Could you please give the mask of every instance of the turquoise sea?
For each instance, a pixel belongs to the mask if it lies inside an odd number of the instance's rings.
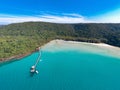
[[[65,50],[53,52],[48,52],[43,50],[42,53],[42,58],[41,56],[42,61],[37,65],[37,69],[39,72],[39,74],[30,75],[30,68],[35,62],[37,58],[38,54],[38,52],[32,54],[18,61],[4,63],[0,64],[0,90],[120,90],[120,59],[111,57],[104,56],[97,54],[92,54],[87,52],[83,52],[76,50]]]

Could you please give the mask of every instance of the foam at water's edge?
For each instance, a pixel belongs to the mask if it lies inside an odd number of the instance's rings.
[[[113,57],[120,58],[120,54],[119,51],[120,53],[120,48],[108,45],[109,44],[99,43],[101,44],[91,43],[82,42],[70,41],[58,40],[54,40],[50,42],[41,48],[44,49],[42,50],[49,52],[53,52],[67,50],[76,50],[85,52],[96,53],[102,55],[112,56]]]

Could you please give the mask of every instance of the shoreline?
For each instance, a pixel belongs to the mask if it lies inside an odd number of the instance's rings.
[[[16,55],[6,58],[0,58],[0,63],[2,63],[12,61],[16,61],[28,56],[33,53],[38,51],[38,48],[41,48],[39,47],[37,47],[36,50],[26,53],[22,54]]]
[[[49,42],[39,47],[37,47],[35,51],[32,51],[25,54],[23,54],[12,56],[8,58],[0,58],[0,63],[5,62],[11,61],[14,60],[20,60],[20,59],[25,57],[37,51],[37,49],[42,47],[43,50],[46,51],[54,52],[56,50],[63,50],[61,49],[66,50],[64,49],[68,50],[66,49],[71,50],[69,49],[73,50],[71,49],[78,50],[87,51],[93,53],[97,53],[99,52],[107,54],[105,55],[110,55],[110,56],[112,55],[114,57],[119,57],[120,59],[120,54],[119,54],[116,52],[120,51],[120,48],[118,47],[112,46],[108,44],[102,43],[91,43],[85,42],[71,41],[67,41],[59,39],[57,39],[55,40],[49,41]],[[105,52],[103,51],[106,50]],[[115,54],[117,53],[117,55]]]
[[[3,62],[5,62],[13,60],[17,60],[25,57],[31,54],[32,53],[28,53],[26,54],[22,54],[13,56],[6,58],[0,58],[0,63]]]
[[[44,51],[55,52],[55,51],[68,50],[74,50],[86,52],[97,54],[107,56],[118,58],[120,59],[120,53],[117,52],[120,52],[120,48],[118,47],[112,46],[108,44],[102,43],[91,43],[85,42],[71,41],[60,40],[56,39],[58,40],[53,40],[48,43],[43,47]]]

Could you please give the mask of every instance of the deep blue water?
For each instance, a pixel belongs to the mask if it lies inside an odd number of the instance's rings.
[[[32,76],[29,71],[30,71],[30,67],[34,64],[38,55],[38,52],[34,53],[29,56],[24,58],[21,60],[2,65],[0,67],[0,90],[120,90],[120,61],[119,59],[110,57],[102,56],[95,54],[88,53],[77,51],[67,51],[53,52],[55,53],[49,52],[44,52],[43,50],[42,55],[42,61],[37,65],[37,69],[39,72],[39,74],[35,74]]]

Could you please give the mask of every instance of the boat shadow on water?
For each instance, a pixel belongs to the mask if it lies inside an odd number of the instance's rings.
[[[36,72],[30,72],[30,77],[34,77],[33,76],[38,74],[38,71],[34,71]]]
[[[35,73],[31,73],[30,71],[30,77],[32,77],[36,74]]]

